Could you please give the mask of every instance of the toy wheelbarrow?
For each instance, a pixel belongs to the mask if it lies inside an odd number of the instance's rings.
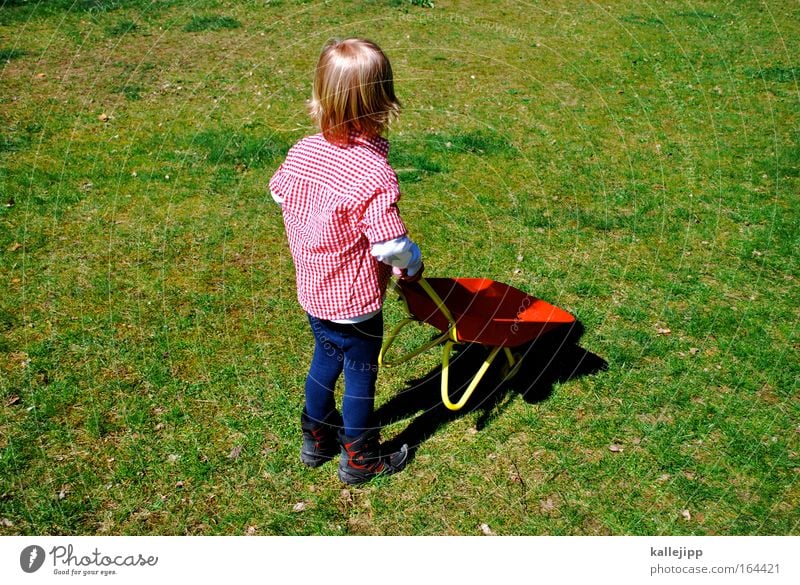
[[[483,278],[424,278],[414,283],[399,281],[395,287],[406,307],[409,316],[400,321],[389,333],[379,354],[379,366],[392,366],[402,364],[444,341],[442,357],[441,394],[444,405],[451,410],[460,410],[469,399],[497,355],[502,349],[507,361],[504,367],[504,381],[512,378],[520,368],[521,356],[513,354],[512,349],[529,342],[541,335],[565,324],[575,323],[575,318],[569,313],[506,284]],[[492,348],[462,396],[455,404],[450,400],[448,384],[448,365],[453,344],[476,343]],[[425,322],[438,329],[442,334],[420,347],[390,361],[385,356],[401,330],[411,322]]]

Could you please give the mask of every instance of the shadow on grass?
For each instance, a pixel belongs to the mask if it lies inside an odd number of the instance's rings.
[[[407,381],[405,388],[375,412],[376,421],[381,426],[417,415],[399,435],[388,441],[387,448],[397,448],[404,443],[409,445],[411,458],[422,443],[435,434],[440,426],[470,413],[480,412],[476,427],[479,432],[508,406],[515,395],[520,395],[527,403],[534,404],[549,399],[555,385],[606,370],[608,364],[603,358],[580,347],[578,343],[584,331],[583,324],[577,322],[544,335],[529,343],[514,349],[514,353],[524,356],[518,372],[511,380],[504,380],[502,369],[505,359],[499,355],[462,409],[457,411],[446,409],[441,398],[441,366],[436,367],[421,378]],[[454,403],[460,398],[488,352],[488,348],[478,344],[466,344],[457,349],[449,362],[450,398]]]

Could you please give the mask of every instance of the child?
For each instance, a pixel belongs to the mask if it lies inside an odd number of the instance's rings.
[[[302,139],[291,150],[269,184],[273,198],[282,206],[283,219],[295,266],[298,299],[307,314],[316,344],[305,386],[305,407],[300,420],[303,436],[301,459],[308,466],[317,467],[341,452],[338,474],[343,483],[354,484],[366,482],[376,476],[398,472],[407,464],[407,444],[394,453],[382,453],[378,429],[372,426],[377,363],[383,335],[382,302],[392,269],[401,279],[418,280],[423,270],[420,249],[409,238],[396,206],[400,196],[396,175],[387,161],[389,143],[381,136],[401,106],[394,93],[391,65],[379,47],[371,41],[356,38],[330,41],[323,47],[316,69],[309,113],[322,132]],[[345,384],[341,416],[336,409],[334,391],[337,378],[344,371]]]

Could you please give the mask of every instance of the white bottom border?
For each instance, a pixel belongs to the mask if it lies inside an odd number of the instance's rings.
[[[132,583],[182,583],[191,578],[211,583],[226,580],[263,583],[368,582],[384,585],[424,583],[428,582],[470,584],[569,582],[631,584],[652,583],[800,583],[800,538],[791,536],[747,537],[195,537],[32,537],[0,537],[0,583],[107,583],[117,585]]]

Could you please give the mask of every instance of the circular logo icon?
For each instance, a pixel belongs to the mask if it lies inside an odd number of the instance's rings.
[[[20,565],[23,571],[27,573],[33,573],[40,569],[45,560],[45,552],[43,548],[37,545],[32,545],[23,549],[20,556]]]

